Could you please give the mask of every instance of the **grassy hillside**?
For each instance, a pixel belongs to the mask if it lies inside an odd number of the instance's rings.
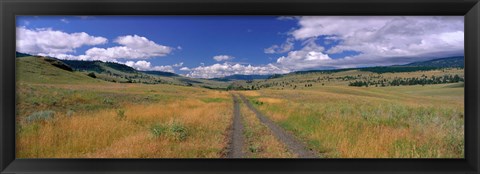
[[[54,58],[37,56],[31,56],[27,54],[17,53],[17,74],[22,76],[21,80],[37,83],[90,83],[94,82],[97,83],[102,81],[106,82],[123,83],[161,84],[168,84],[182,86],[192,86],[203,87],[211,89],[224,89],[228,86],[228,82],[219,81],[204,79],[197,79],[181,76],[173,73],[156,71],[139,71],[125,65],[111,62],[91,61],[67,60],[62,60]]]
[[[95,61],[91,61],[71,60],[61,60],[61,61],[70,66],[76,70],[83,71],[93,71],[98,73],[102,73],[111,71],[113,70],[117,72],[133,73],[137,71],[131,67],[125,65],[109,62]]]
[[[355,70],[349,70],[326,72],[291,73],[289,74],[278,76],[269,79],[248,81],[235,81],[230,85],[230,89],[256,90],[263,89],[277,89],[281,90],[286,89],[302,89],[323,86],[330,86],[335,85],[348,86],[355,82],[363,82],[367,83],[369,87],[384,87],[391,86],[417,84],[419,85],[424,84],[429,85],[427,84],[451,83],[463,81],[464,77],[464,70],[461,68],[436,68],[432,70],[421,70],[409,72],[399,72],[377,73],[367,71]],[[411,84],[410,81],[414,81]]]
[[[355,70],[376,73],[382,74],[383,73],[393,73],[406,72],[427,71],[436,70],[446,68],[458,68],[463,69],[464,65],[464,56],[459,56],[455,57],[440,58],[426,61],[414,62],[403,65],[381,66],[374,67],[352,68],[339,69],[323,70],[316,70],[298,71],[287,74],[281,74],[271,75],[268,79],[275,78],[279,78],[285,76],[285,75],[300,74],[320,73],[327,74],[336,73]],[[244,79],[238,79],[241,80],[246,80]]]
[[[16,51],[16,56],[17,58],[22,57],[24,57],[33,56],[28,54],[17,52]]]
[[[89,77],[86,73],[69,71],[58,67],[53,65],[59,65],[58,62],[48,61],[53,59],[41,57],[37,57],[29,56],[16,59],[16,74],[17,82],[24,83],[22,82],[45,84],[86,84],[107,83],[102,80],[96,79]]]
[[[94,73],[97,78],[107,81],[111,82],[128,83],[134,83],[157,84],[166,84],[185,85],[187,84],[172,79],[167,77],[155,76],[143,73],[138,71],[131,67],[121,64],[111,62],[91,61],[69,60],[60,60],[70,66],[77,71],[88,72]]]

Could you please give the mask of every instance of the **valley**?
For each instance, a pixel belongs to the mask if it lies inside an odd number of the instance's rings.
[[[139,71],[124,65],[97,61],[69,61],[37,56],[23,55],[17,59],[17,158],[225,158],[233,156],[237,158],[308,158],[312,157],[331,158],[464,158],[464,79],[463,58],[439,59],[411,64],[386,67],[371,67],[336,70],[312,70],[265,76],[255,75],[241,75],[212,79],[191,78],[167,72],[151,72]]]

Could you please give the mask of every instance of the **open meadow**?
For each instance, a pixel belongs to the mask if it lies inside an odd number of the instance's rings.
[[[235,81],[231,84],[266,86],[252,90],[216,90],[199,87],[168,84],[116,83],[89,77],[85,72],[70,72],[57,68],[40,58],[22,58],[17,60],[17,157],[22,158],[217,158],[228,157],[231,152],[237,150],[242,158],[287,158],[302,157],[310,152],[301,152],[302,148],[311,151],[316,157],[329,158],[462,158],[464,154],[464,94],[463,82],[439,84],[387,86],[348,86],[349,82],[362,79],[388,82],[396,78],[408,78],[450,75],[463,75],[463,69],[450,69],[380,74],[355,70],[327,73],[294,74],[265,80]],[[235,114],[240,122],[240,133],[233,125]],[[364,77],[356,79],[343,78],[347,76]],[[235,141],[240,141],[238,147],[234,147]],[[234,113],[234,105],[240,109]]]
[[[32,92],[25,96],[20,95],[18,109],[26,114],[19,115],[17,127],[17,154],[19,158],[83,158],[87,157],[114,158],[192,157],[221,157],[223,148],[227,145],[225,130],[226,131],[231,118],[231,101],[226,92],[214,91],[184,87],[173,87],[162,85],[133,85],[111,84],[107,86],[101,85],[46,85],[42,84],[26,85],[21,84],[18,88],[22,90],[26,88]],[[41,99],[49,101],[37,104]]]
[[[284,128],[307,142],[308,146],[329,158],[462,158],[464,154],[464,99],[463,95],[464,89],[460,85],[443,84],[439,85],[421,86],[376,87],[321,86],[300,90],[261,90],[244,92],[251,102],[271,119]]]

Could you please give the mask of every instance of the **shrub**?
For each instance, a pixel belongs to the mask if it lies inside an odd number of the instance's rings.
[[[30,122],[41,121],[46,121],[52,119],[54,116],[55,112],[50,110],[45,110],[47,111],[41,111],[33,113],[30,115],[26,117],[26,122]]]
[[[113,105],[113,101],[111,99],[105,98],[104,97],[103,102],[104,104]]]
[[[182,123],[174,122],[171,126],[170,130],[171,130],[172,133],[174,138],[177,140],[182,141],[186,139],[188,134],[187,135],[187,130],[184,125],[180,124]]]
[[[73,116],[74,112],[75,111],[69,110],[66,112],[66,116],[69,117]]]
[[[89,77],[96,78],[96,77],[95,73],[91,72],[87,74]]]
[[[260,146],[255,144],[253,144],[249,146],[249,151],[252,153],[257,153],[262,151]]]
[[[160,136],[161,135],[166,133],[168,128],[160,124],[156,124],[152,126],[151,126],[150,130],[152,134],[156,137]]]
[[[369,113],[362,111],[361,114],[361,116],[363,119],[368,121],[369,119]]]
[[[260,101],[256,100],[253,100],[252,102],[257,105],[263,105],[264,103]]]
[[[174,123],[166,124],[156,124],[151,126],[150,131],[155,137],[158,137],[163,135],[167,137],[167,138],[171,138],[177,141],[184,141],[188,136],[188,132],[185,126],[182,124],[178,122],[172,122]]]
[[[117,110],[117,119],[121,120],[125,120],[126,118],[125,111],[123,110]]]

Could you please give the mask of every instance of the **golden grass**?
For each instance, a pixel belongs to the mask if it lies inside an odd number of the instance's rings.
[[[179,99],[166,103],[157,103],[146,105],[131,103],[117,109],[106,109],[94,112],[85,111],[76,113],[69,117],[58,113],[53,120],[22,124],[17,136],[17,158],[23,158],[153,158],[171,158],[178,157],[182,158],[203,157],[208,158],[221,157],[221,152],[227,144],[225,139],[227,127],[231,121],[231,111],[232,105],[230,101],[210,103],[204,103],[195,98],[196,96],[186,99]],[[184,126],[187,132],[186,140],[181,141],[164,136],[154,137],[150,129],[153,124],[164,124],[173,122],[178,123]],[[217,97],[229,98],[226,92],[206,91]],[[126,119],[119,119],[118,110],[124,110]]]
[[[243,119],[244,128],[245,142],[244,151],[247,152],[247,158],[292,158],[296,156],[288,151],[285,145],[278,141],[267,127],[261,123],[254,113],[250,110],[247,107],[243,102],[241,108],[241,112]]]
[[[251,97],[260,96],[260,93],[257,91],[242,91],[242,93],[243,95]]]
[[[303,139],[307,140],[310,147],[330,158],[460,158],[464,157],[463,98],[463,88],[443,88],[444,85],[433,85],[426,87],[419,86],[399,87],[371,88],[342,87],[342,86],[317,88],[306,90],[260,90],[261,96],[250,97],[251,100],[259,100],[263,98],[277,98],[287,101],[278,103],[266,102],[256,106],[270,118],[286,129],[291,131]],[[445,93],[453,93],[458,95],[450,95]]]
[[[17,158],[183,158],[202,157],[209,158],[222,157],[222,151],[227,145],[226,131],[232,120],[232,102],[228,92],[210,90],[201,88],[166,85],[120,84],[112,83],[108,85],[90,84],[30,84],[18,82],[17,103]],[[262,102],[255,105],[271,119],[300,138],[308,141],[310,147],[330,158],[460,158],[464,156],[463,122],[464,106],[463,88],[448,88],[449,84],[441,85],[382,87],[359,88],[346,86],[347,81],[333,80],[323,86],[315,85],[309,88],[289,89],[280,90],[264,89],[256,91],[240,91],[250,99]],[[274,158],[294,157],[259,121],[252,112],[242,105],[242,112],[246,133],[246,147],[249,157]],[[155,125],[170,126],[178,123],[186,129],[186,138],[181,140],[172,137],[168,132],[157,136],[152,133],[151,127]],[[382,74],[385,78],[402,77],[417,77],[423,75],[462,74],[463,70],[450,69],[446,72],[440,71]],[[45,110],[52,110],[56,113],[54,119],[29,123],[23,120],[30,114]],[[367,72],[344,71],[332,75],[337,76],[361,74],[365,77],[372,74]],[[298,76],[307,80],[319,76],[333,76],[329,74]],[[119,111],[124,111],[125,119],[119,118]],[[73,115],[67,116],[67,110],[74,110]]]
[[[320,132],[315,132],[308,137],[310,138],[320,140],[323,147],[329,149],[326,154],[330,157],[353,158],[388,158],[392,157],[399,158],[432,158],[451,157],[449,153],[452,153],[446,151],[445,142],[442,142],[442,138],[446,135],[435,128],[430,126],[421,133],[415,133],[412,129],[406,128],[397,128],[386,126],[365,126],[361,129],[355,129],[338,123],[327,125],[321,130],[330,133],[334,132],[336,139],[331,138],[327,138]],[[461,157],[463,154],[455,154],[456,157]],[[361,120],[354,120],[357,122],[361,122]]]
[[[325,125],[321,131],[316,131],[307,137],[318,140],[323,143],[321,144],[325,150],[327,157],[356,158],[383,158],[388,157],[390,147],[395,140],[403,138],[410,138],[408,129],[403,128],[397,129],[385,126],[367,126],[361,129],[356,129],[340,123]],[[334,136],[337,138],[327,137],[323,134],[335,134],[329,136]],[[362,120],[354,120],[358,122]],[[400,157],[395,154],[394,156]]]

